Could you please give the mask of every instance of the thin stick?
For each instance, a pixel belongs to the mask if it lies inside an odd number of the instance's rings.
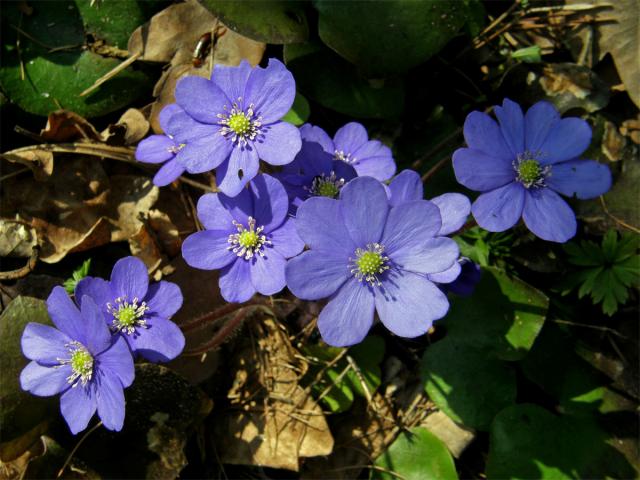
[[[626,223],[610,213],[606,205],[604,198],[605,197],[601,195],[600,197],[600,201],[603,209],[607,215],[611,218],[617,223],[627,228],[636,233],[640,233],[640,229]]]
[[[210,193],[215,193],[219,191],[218,189],[214,189],[206,185],[183,176],[180,176],[179,179],[182,182],[199,189]]]
[[[66,460],[61,469],[57,472],[56,478],[60,478],[64,472],[64,471],[70,462],[72,458],[80,446],[86,439],[89,435],[95,431],[96,429],[102,425],[102,421],[99,421],[98,423],[85,433],[72,450]]]
[[[83,91],[78,95],[81,97],[85,96],[96,89],[101,85],[118,74],[119,73],[137,60],[142,54],[142,52],[137,52],[122,62],[117,66],[111,70],[95,81],[93,85]]]
[[[451,155],[446,155],[442,158],[430,169],[421,177],[422,182],[425,183],[447,164],[451,159]]]
[[[248,305],[240,304],[242,305],[234,304],[227,304],[211,312],[181,324],[180,327],[183,333],[191,331],[205,326],[208,324],[220,319],[229,314],[246,307]]]
[[[0,182],[26,172],[30,171],[30,169],[26,167],[18,170],[0,177]]]
[[[211,340],[200,346],[195,349],[189,350],[184,352],[183,355],[188,356],[197,356],[212,350],[222,344],[227,337],[235,330],[248,315],[247,306],[238,312],[229,322],[227,322]]]
[[[19,269],[6,272],[0,272],[0,280],[13,280],[25,277],[27,275],[34,269],[37,263],[39,256],[39,246],[35,245],[32,249],[31,255],[27,262],[25,266]]]
[[[412,168],[418,168],[423,162],[441,149],[445,146],[451,141],[459,136],[462,132],[462,128],[458,128],[442,140],[432,148],[428,152],[423,155],[412,164]]]

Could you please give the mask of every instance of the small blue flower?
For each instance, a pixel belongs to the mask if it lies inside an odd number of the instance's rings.
[[[164,362],[174,359],[182,352],[185,342],[184,336],[176,324],[169,320],[181,307],[183,299],[180,289],[176,284],[164,281],[149,285],[147,269],[140,259],[131,256],[119,260],[114,267],[109,281],[93,277],[87,277],[79,282],[75,291],[75,299],[91,297],[102,310],[104,320],[113,332],[121,336],[129,346],[132,352],[154,362]]]
[[[299,207],[295,221],[297,231],[310,249],[288,262],[286,269],[287,284],[292,292],[301,299],[314,300],[330,297],[329,302],[319,315],[318,326],[324,341],[333,346],[348,346],[362,341],[372,325],[375,310],[384,325],[395,334],[404,337],[416,337],[428,331],[433,321],[443,317],[449,309],[448,299],[427,276],[449,270],[457,261],[459,251],[456,243],[449,238],[438,236],[443,224],[439,209],[434,203],[424,200],[415,200],[396,206],[390,205],[385,188],[380,182],[370,177],[358,177],[349,182],[341,191],[338,200],[324,197],[311,197]]]
[[[315,132],[321,129],[307,125],[301,126],[302,147],[293,162],[283,167],[282,172],[275,176],[283,183],[288,194],[291,205],[290,213],[294,215],[298,206],[306,199],[315,196],[324,196],[330,198],[336,198],[344,184],[357,176],[355,169],[343,161],[337,160],[323,149],[323,145],[317,142]]]
[[[287,216],[289,206],[288,197],[281,183],[269,175],[263,174],[257,176],[239,195],[232,197],[222,194],[207,194],[202,196],[197,204],[198,217],[207,230],[191,234],[184,242],[182,248],[183,257],[190,266],[206,270],[221,270],[219,282],[222,297],[229,302],[246,302],[257,292],[266,295],[274,295],[285,287],[285,265],[287,259],[300,253],[305,246],[297,234],[292,219]]]
[[[352,166],[356,171],[358,176],[369,176],[384,181],[392,177],[397,169],[390,148],[376,140],[369,140],[367,132],[363,125],[356,122],[350,122],[339,129],[332,140],[325,131],[319,127],[306,124],[299,129],[306,140],[320,144],[325,152],[329,153],[336,160],[342,161]]]
[[[453,156],[453,164],[457,181],[469,188],[482,193],[473,204],[472,213],[479,225],[489,231],[499,232],[512,228],[522,216],[527,227],[537,236],[548,241],[565,242],[575,235],[577,227],[575,215],[569,206],[558,194],[581,199],[594,198],[607,192],[611,186],[611,173],[607,166],[592,160],[583,160],[579,158],[589,146],[591,139],[591,130],[587,122],[578,118],[561,118],[554,106],[546,101],[537,102],[524,115],[519,105],[505,98],[503,105],[494,108],[499,124],[485,113],[474,111],[467,116],[464,126],[464,135],[468,148],[458,149]]]
[[[470,296],[474,291],[481,278],[482,272],[480,266],[469,259],[465,257],[461,257],[458,261],[460,265],[461,269],[459,276],[452,282],[445,285],[441,285],[445,292],[451,292],[460,296]]]
[[[61,394],[60,402],[61,412],[73,434],[83,431],[96,411],[107,429],[118,431],[122,429],[125,413],[125,403],[123,389],[131,385],[134,378],[134,366],[132,357],[124,339],[112,336],[102,317],[99,307],[88,297],[81,297],[79,311],[63,288],[58,286],[54,288],[47,300],[48,312],[56,328],[36,323],[29,323],[24,330],[21,343],[24,355],[31,361],[20,374],[21,388],[37,396],[50,396]]]
[[[238,195],[247,183],[258,174],[259,158],[272,165],[284,165],[291,162],[301,147],[300,133],[296,127],[280,120],[291,108],[295,95],[295,82],[292,75],[280,61],[271,58],[266,68],[252,68],[246,60],[236,67],[216,65],[210,80],[196,76],[185,76],[177,83],[175,94],[177,104],[202,126],[198,131],[199,141],[199,153],[177,158],[189,173],[202,173],[216,168],[216,176],[219,189],[225,194],[232,197]],[[192,127],[186,123],[181,128],[188,130]]]

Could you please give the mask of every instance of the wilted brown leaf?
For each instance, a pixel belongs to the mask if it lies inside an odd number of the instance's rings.
[[[130,108],[121,116],[117,123],[111,125],[101,133],[101,140],[105,142],[109,145],[134,145],[144,138],[149,131],[150,125],[143,113],[139,109]]]
[[[608,86],[589,68],[571,63],[556,63],[545,65],[538,82],[546,97],[550,99],[562,113],[574,108],[579,108],[589,112],[594,112],[604,108],[608,104],[610,95]]]
[[[111,235],[112,242],[127,240],[138,232],[143,224],[143,215],[147,213],[158,199],[159,190],[148,177],[129,175],[115,175],[110,178],[110,190],[107,202],[107,216],[110,220],[114,228]]]
[[[609,0],[592,0],[586,3],[603,7],[598,13],[608,21],[599,22],[595,25],[585,24],[572,32],[573,39],[579,39],[582,47],[578,50],[589,49],[593,60],[587,64],[593,65],[608,53],[612,56],[618,72],[632,101],[640,108],[640,62],[638,56],[640,49],[640,3],[636,0],[617,0],[613,3]],[[566,0],[567,5],[584,4],[585,0]]]
[[[65,142],[78,140],[101,141],[100,135],[96,130],[91,123],[81,116],[71,111],[63,110],[58,110],[49,114],[47,123],[45,128],[40,132],[40,136],[45,140],[51,142]]]
[[[300,361],[298,352],[292,347],[286,334],[273,319],[266,317],[250,324],[251,334],[244,337],[233,358],[230,367],[235,374],[233,385],[227,396],[232,404],[230,410],[221,413],[217,420],[214,438],[222,463],[258,465],[298,471],[300,458],[327,455],[333,450],[333,438],[321,409],[304,389],[298,385],[298,381],[306,366]]]
[[[37,243],[37,238],[35,230],[27,223],[23,221],[19,221],[8,219],[0,219],[0,257],[5,257],[9,256],[18,257],[27,257],[31,256],[32,249]]]
[[[177,80],[186,75],[198,75],[208,78],[211,70],[210,55],[206,56],[201,66],[197,67],[193,66],[193,52],[203,34],[210,33],[224,26],[216,17],[194,0],[172,5],[157,14],[146,24],[134,31],[129,40],[128,49],[131,53],[142,52],[141,60],[172,64],[164,73],[154,88],[154,95],[157,99],[153,106],[150,119],[153,130],[157,133],[161,133],[157,118],[159,111],[166,105],[175,101],[173,94]],[[265,43],[257,42],[227,29],[224,34],[217,39],[213,53],[213,64],[238,65],[244,58],[254,65],[259,63],[266,47]]]
[[[31,147],[24,147],[0,154],[0,157],[12,163],[16,163],[24,165],[29,168],[37,179],[44,180],[51,175],[53,168],[53,153],[44,149]]]

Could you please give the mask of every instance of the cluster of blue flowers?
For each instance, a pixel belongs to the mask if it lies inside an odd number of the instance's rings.
[[[577,118],[562,119],[551,103],[539,102],[523,114],[519,106],[508,100],[494,109],[499,125],[487,113],[471,112],[464,123],[466,147],[456,151],[452,160],[458,182],[481,193],[473,204],[462,194],[450,193],[425,201],[421,177],[410,169],[397,173],[391,149],[369,137],[363,125],[348,122],[332,138],[318,126],[304,125],[299,129],[281,120],[293,104],[296,83],[282,62],[271,59],[266,68],[253,68],[245,61],[236,67],[216,66],[211,79],[187,76],[176,84],[176,103],[165,107],[159,118],[165,135],[152,135],[139,144],[135,157],[142,162],[164,164],[153,179],[157,186],[167,185],[184,173],[201,173],[215,169],[219,193],[204,194],[197,203],[198,216],[205,229],[187,237],[181,251],[186,262],[197,269],[220,270],[219,285],[224,300],[243,303],[257,293],[270,296],[286,288],[303,300],[330,299],[319,315],[318,327],[325,342],[334,346],[349,346],[364,340],[377,314],[383,325],[398,336],[412,338],[423,334],[450,309],[446,291],[469,295],[480,276],[479,266],[460,256],[457,243],[447,236],[461,229],[471,212],[479,225],[492,232],[510,229],[522,217],[526,226],[541,239],[563,243],[576,234],[576,216],[558,193],[585,199],[601,195],[610,188],[611,176],[607,166],[578,158],[590,144],[591,132],[587,123]],[[122,390],[133,382],[132,353],[153,361],[166,361],[180,354],[185,338],[169,319],[183,302],[178,287],[165,281],[149,287],[143,263],[130,257],[117,263],[110,282],[99,279],[83,279],[74,293],[81,310],[57,287],[49,299],[49,311],[58,330],[32,323],[25,332],[22,349],[33,362],[23,371],[22,387],[40,396],[62,393],[61,410],[74,433],[84,428],[96,409],[107,428],[120,429],[125,411]],[[259,172],[259,160],[282,168],[272,175]]]
[[[120,259],[115,265],[109,281],[88,276],[77,284],[74,294],[75,303],[61,286],[55,287],[47,299],[48,314],[56,328],[38,323],[29,323],[23,332],[22,349],[25,356],[31,361],[21,373],[20,380],[23,389],[39,396],[61,395],[60,402],[61,412],[73,434],[85,429],[96,410],[105,427],[116,431],[122,429],[125,413],[125,402],[123,389],[131,385],[134,379],[134,357],[139,356],[154,362],[165,362],[177,357],[183,351],[185,339],[180,329],[170,319],[182,306],[182,293],[177,285],[164,281],[149,285],[147,270],[143,262],[134,256]]]

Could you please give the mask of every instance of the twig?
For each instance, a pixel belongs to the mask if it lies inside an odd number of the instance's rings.
[[[448,154],[443,157],[430,169],[421,177],[422,182],[425,183],[447,164],[451,160],[451,156],[452,155]]]
[[[599,198],[603,209],[606,215],[607,215],[611,218],[617,223],[623,226],[636,233],[640,233],[640,229],[626,223],[610,213],[606,205],[604,198],[605,197],[601,195]]]
[[[78,95],[81,97],[85,96],[96,89],[101,85],[118,74],[119,73],[137,60],[142,54],[142,52],[137,52],[122,62],[117,66],[111,70],[95,81],[93,85],[83,91]]]
[[[0,281],[11,280],[15,280],[24,277],[30,273],[35,267],[37,263],[39,256],[39,246],[35,245],[32,249],[31,255],[27,262],[25,266],[19,269],[6,272],[0,272]]]
[[[180,327],[183,333],[191,331],[205,326],[222,318],[227,315],[247,306],[246,304],[232,304],[230,303],[206,314],[181,324]]]
[[[610,333],[620,338],[628,341],[633,339],[628,337],[609,327],[602,326],[596,325],[583,324],[565,320],[555,319],[551,321],[559,324],[565,324],[571,326],[585,328],[602,331],[608,333]]]
[[[72,458],[80,446],[86,439],[93,432],[102,425],[102,421],[99,421],[98,423],[85,433],[72,450],[65,461],[61,469],[57,472],[56,478],[60,478],[64,472],[64,471],[70,462]]]
[[[199,189],[210,193],[215,193],[219,191],[218,189],[214,189],[206,185],[183,176],[180,176],[179,179],[182,182]]]
[[[10,24],[9,26],[18,32],[18,33],[23,35],[30,40],[40,46],[49,50],[49,53],[62,50],[67,50],[71,49],[80,48],[83,44],[68,45],[53,47],[43,43],[20,28]]]
[[[26,167],[21,169],[20,169],[5,175],[1,176],[0,177],[0,182],[26,172],[30,171],[30,169]]]

